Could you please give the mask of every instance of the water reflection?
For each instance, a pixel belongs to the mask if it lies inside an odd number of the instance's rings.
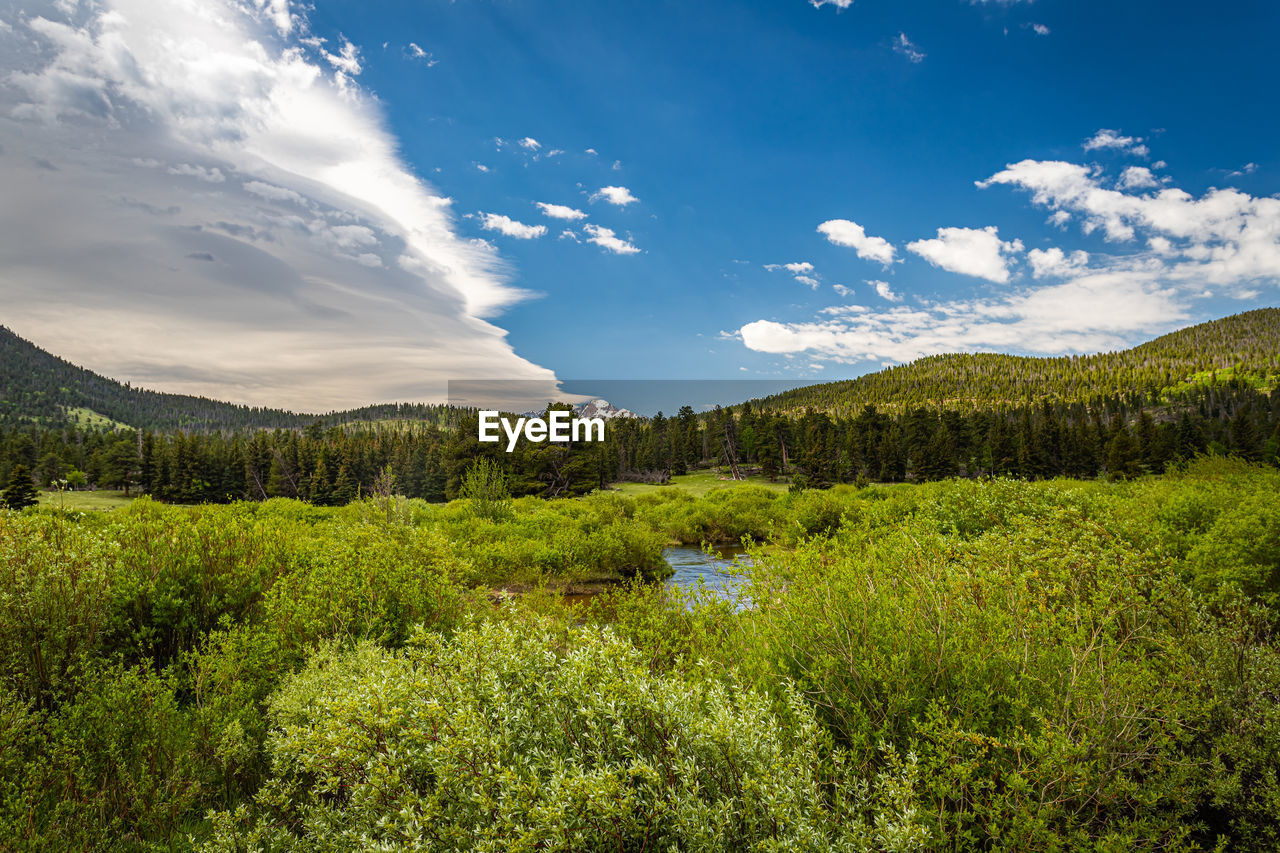
[[[696,589],[700,581],[706,591],[723,600],[736,600],[738,589],[743,579],[734,566],[735,562],[740,566],[750,559],[745,556],[745,549],[739,546],[729,546],[712,549],[710,554],[697,547],[680,546],[664,549],[664,557],[675,573],[664,582],[669,586],[684,590]]]

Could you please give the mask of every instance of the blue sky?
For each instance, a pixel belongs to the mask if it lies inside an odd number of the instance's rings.
[[[0,244],[0,260],[47,277],[39,289],[0,277],[18,299],[8,325],[59,352],[157,386],[257,401],[426,397],[435,379],[498,375],[627,378],[845,377],[935,351],[989,350],[1052,354],[1119,348],[1184,325],[1276,302],[1280,268],[1275,45],[1280,13],[1271,3],[965,2],[584,3],[472,0],[363,3],[318,0],[304,9],[280,0],[250,0],[249,15],[207,16],[197,38],[233,47],[251,39],[258,76],[242,77],[235,62],[207,74],[151,31],[188,32],[170,4],[122,2],[0,5],[0,35],[26,46],[11,62],[0,166],[44,194],[55,175],[107,174],[119,163],[156,163],[136,202],[215,242],[189,245],[171,274],[198,276],[149,327],[174,330],[171,346],[143,352],[137,329],[98,344],[84,342],[95,316],[57,322],[38,298],[53,286],[93,304],[53,244],[44,256]],[[289,295],[310,319],[269,321],[260,300],[271,263],[298,273]],[[210,101],[209,114],[237,113],[235,129],[193,124],[167,89]],[[183,166],[216,169],[228,179],[192,191]],[[96,161],[81,140],[89,123],[116,159]],[[185,88],[158,73],[136,84],[129,67],[179,68]],[[103,79],[106,106],[84,106],[85,79]],[[325,266],[323,251],[361,266],[360,279]],[[208,328],[204,298],[220,307],[218,329]],[[136,285],[119,284],[111,296],[137,298]],[[290,113],[299,90],[317,103]],[[269,358],[273,340],[293,358]],[[348,159],[364,164],[334,177]]]

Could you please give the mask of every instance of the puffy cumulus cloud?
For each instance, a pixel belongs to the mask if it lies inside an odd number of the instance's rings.
[[[901,301],[901,297],[894,293],[889,283],[882,280],[869,280],[865,282],[873,288],[880,297],[890,302],[897,302]]]
[[[1121,189],[1143,189],[1159,186],[1159,182],[1150,169],[1140,166],[1129,166],[1122,173],[1116,185]]]
[[[1034,202],[1047,208],[1066,223],[1078,219],[1086,234],[1101,229],[1106,239],[1118,243],[1134,241],[1140,231],[1163,265],[1163,276],[1170,282],[1197,282],[1240,288],[1257,280],[1280,281],[1280,198],[1252,196],[1236,189],[1211,189],[1198,199],[1178,187],[1169,187],[1143,196],[1105,187],[1099,171],[1067,162],[1025,160],[1006,167],[978,186],[1007,185],[1030,191]]]
[[[1035,34],[1041,36],[1048,36],[1051,32],[1050,28],[1046,25],[1039,23],[1034,23],[1030,26]]]
[[[527,150],[536,151],[542,147],[539,141],[531,137],[526,137],[518,141],[519,145]]]
[[[823,222],[817,227],[817,231],[825,236],[828,241],[836,245],[854,248],[859,258],[875,261],[887,266],[894,262],[896,251],[892,244],[882,238],[867,235],[863,227],[857,223],[847,219],[834,219]]]
[[[405,167],[374,99],[350,79],[360,54],[344,40],[331,60],[299,9],[284,0],[102,0],[67,11],[59,3],[29,4],[0,51],[0,178],[7,202],[0,206],[0,286],[7,326],[60,355],[118,378],[166,390],[313,411],[385,400],[443,399],[446,379],[470,376],[549,378],[551,374],[514,354],[503,330],[483,320],[522,296],[492,245],[459,235],[450,203]]]
[[[902,362],[930,354],[960,351],[1012,351],[1051,354],[1119,349],[1188,321],[1194,301],[1220,293],[1246,301],[1260,297],[1263,285],[1280,285],[1280,198],[1251,196],[1234,189],[1211,190],[1198,199],[1172,186],[1143,196],[1109,188],[1110,181],[1096,169],[1069,163],[1026,160],[1009,166],[978,186],[1005,184],[1030,191],[1035,202],[1050,209],[1062,223],[1079,222],[1085,232],[1101,229],[1115,243],[1133,242],[1131,252],[1102,255],[1051,247],[1026,253],[1035,282],[993,298],[939,301],[872,311],[844,305],[823,309],[812,319],[794,323],[764,318],[742,326],[736,334],[748,348],[762,352],[805,355],[843,362]],[[971,268],[990,275],[1007,274],[1010,249],[991,228],[976,233],[985,261]],[[947,240],[941,232],[938,239],[952,248],[970,241]]]
[[[504,235],[520,239],[531,239],[540,237],[546,234],[548,229],[545,225],[529,225],[518,221],[504,215],[489,213],[478,213],[481,226],[485,229],[496,231]]]
[[[638,247],[629,242],[618,237],[612,229],[589,223],[583,226],[583,230],[586,234],[588,242],[595,244],[612,253],[624,255],[636,254],[640,251]]]
[[[1150,153],[1142,138],[1123,135],[1118,131],[1110,129],[1101,129],[1092,137],[1083,143],[1084,151],[1105,150],[1115,150],[1141,157],[1146,157]]]
[[[556,219],[572,221],[580,220],[586,218],[587,214],[580,210],[564,205],[540,202],[535,203],[545,216]]]
[[[617,206],[625,206],[639,201],[626,186],[604,186],[589,197],[592,202],[602,200]]]
[[[853,5],[854,0],[809,0],[810,5],[816,8],[820,8],[825,5],[832,5],[838,10],[845,10]]]
[[[1088,253],[1082,250],[1077,250],[1068,255],[1061,249],[1056,246],[1046,250],[1033,249],[1028,252],[1027,257],[1032,267],[1034,278],[1053,277],[1064,277],[1081,271],[1088,267],[1089,259]]]
[[[1010,280],[1009,255],[1022,251],[1022,243],[1018,240],[1008,242],[1000,240],[996,226],[989,226],[982,229],[958,228],[938,228],[936,238],[915,241],[907,245],[908,250],[924,258],[934,265],[945,270],[981,278],[997,283],[1006,283]]]

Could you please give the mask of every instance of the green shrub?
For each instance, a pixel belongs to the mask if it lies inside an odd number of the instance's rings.
[[[350,654],[321,653],[272,700],[272,779],[256,797],[257,807],[219,815],[217,836],[205,849],[322,847],[333,851],[421,845],[435,850],[799,850],[868,849],[874,837],[881,849],[919,849],[924,841],[908,799],[912,767],[904,760],[877,784],[878,798],[849,786],[834,786],[822,733],[809,713],[793,699],[781,716],[757,693],[714,680],[657,676],[632,648],[608,631],[583,630],[564,648],[546,630],[504,621],[461,632],[451,642],[426,634],[404,655],[365,646]]]
[[[1254,764],[1280,747],[1273,730],[1252,725],[1253,706],[1231,706],[1241,683],[1220,670],[1225,657],[1205,643],[1220,623],[1202,610],[1168,561],[1145,554],[1111,531],[1107,518],[1057,506],[1052,486],[1038,484],[1043,506],[986,526],[986,532],[966,538],[938,535],[936,505],[898,530],[844,532],[757,563],[746,593],[758,604],[733,652],[765,681],[792,680],[864,775],[879,769],[881,742],[917,752],[924,782],[915,793],[932,832],[962,849],[1157,849],[1184,846],[1211,830],[1210,813],[1223,808],[1238,837],[1263,832],[1259,809],[1246,814],[1215,793],[1212,755],[1225,744],[1202,734],[1213,725],[1232,730],[1250,728],[1256,743],[1238,751]],[[1241,654],[1274,664],[1276,649],[1257,637],[1243,641]]]

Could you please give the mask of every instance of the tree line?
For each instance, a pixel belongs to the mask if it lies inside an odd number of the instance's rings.
[[[341,505],[368,494],[388,490],[433,502],[457,498],[465,473],[478,458],[489,458],[505,472],[513,496],[574,497],[623,479],[657,482],[698,469],[718,468],[729,479],[757,474],[817,489],[837,483],[931,481],[950,477],[1009,476],[1035,480],[1058,476],[1126,478],[1163,471],[1172,463],[1206,453],[1276,464],[1280,446],[1280,390],[1264,394],[1245,381],[1233,381],[1187,390],[1177,406],[1133,407],[1113,397],[1086,403],[1045,403],[1015,409],[963,411],[917,407],[896,414],[869,405],[847,419],[811,409],[801,413],[760,410],[748,403],[697,414],[687,405],[671,417],[611,420],[604,442],[559,444],[520,442],[511,454],[496,444],[478,442],[475,413],[456,413],[449,424],[418,422],[349,426],[315,421],[305,428],[201,433],[30,427],[0,429],[0,483],[11,483],[19,466],[41,487],[122,489],[181,504],[290,497],[322,505]]]

